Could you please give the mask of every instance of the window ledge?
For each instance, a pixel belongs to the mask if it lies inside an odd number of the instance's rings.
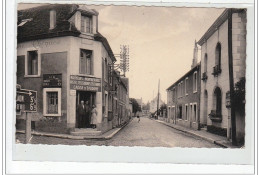
[[[82,32],[81,30],[81,34],[84,35],[90,36],[94,37],[94,34],[92,33]]]
[[[82,76],[95,78],[95,76],[94,75],[86,74],[80,74],[80,73],[77,75]]]
[[[60,117],[62,115],[60,114],[43,114],[43,116],[48,117]]]
[[[197,93],[197,91],[193,91],[193,93]]]
[[[38,78],[42,76],[39,75],[24,75],[25,78]]]

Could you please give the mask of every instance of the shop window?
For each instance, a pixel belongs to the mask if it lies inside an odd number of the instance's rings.
[[[92,66],[92,51],[88,50],[85,50],[81,49],[80,52],[80,74],[84,74],[91,75],[93,73]]]
[[[81,16],[81,32],[88,33],[92,33],[92,18],[88,16]]]
[[[46,116],[61,116],[61,88],[44,88],[43,91],[43,106],[44,104],[43,111],[43,115]]]
[[[196,93],[197,91],[197,72],[194,72],[193,77],[193,92]]]
[[[36,50],[34,51],[28,51],[27,64],[27,75],[38,75],[38,70],[39,72],[38,68],[39,64],[38,66],[39,62],[38,51]]]

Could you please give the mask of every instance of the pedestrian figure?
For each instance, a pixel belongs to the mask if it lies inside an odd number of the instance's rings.
[[[96,128],[97,120],[97,112],[96,107],[94,104],[91,111],[91,124],[93,129]]]
[[[85,125],[88,129],[90,126],[90,119],[91,121],[90,117],[91,118],[90,114],[91,112],[91,108],[88,101],[86,101],[85,105],[86,117],[85,115],[86,121]]]
[[[86,114],[85,107],[83,99],[80,104],[77,106],[77,110],[78,122],[78,128],[80,128],[84,127],[84,122],[85,120],[84,119]]]
[[[138,124],[140,121],[140,117],[138,112],[137,114]]]

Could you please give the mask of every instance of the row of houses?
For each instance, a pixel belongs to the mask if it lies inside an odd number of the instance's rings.
[[[198,130],[203,129],[216,134],[224,136],[239,144],[244,144],[245,128],[245,100],[240,105],[236,98],[235,94],[236,86],[244,83],[245,79],[246,65],[246,24],[247,22],[245,9],[226,9],[216,20],[197,43],[195,40],[194,52],[191,69],[179,79],[167,88],[167,112],[168,122]],[[198,45],[201,45],[201,61],[198,63]]]
[[[86,5],[60,4],[52,4],[18,11],[17,44],[17,83],[23,89],[28,89],[37,91],[37,112],[33,113],[28,113],[32,118],[34,130],[59,133],[67,133],[74,132],[78,122],[76,108],[80,101],[89,102],[90,106],[95,105],[97,110],[97,130],[103,132],[118,126],[129,120],[129,82],[127,78],[122,76],[118,71],[114,70],[114,66],[116,59],[110,46],[107,40],[98,30],[98,12],[93,9],[89,9]],[[21,106],[17,109],[16,122],[16,128],[20,129],[24,127],[25,113],[21,112],[25,106]]]

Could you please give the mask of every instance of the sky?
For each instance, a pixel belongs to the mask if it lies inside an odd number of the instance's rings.
[[[183,75],[190,70],[193,56],[193,51],[195,40],[199,40],[207,30],[224,10],[215,8],[188,8],[172,7],[118,6],[88,6],[88,8],[95,9],[99,12],[99,16],[98,29],[101,34],[106,37],[115,55],[120,53],[120,45],[129,45],[129,63],[130,70],[125,74],[129,79],[130,84],[129,96],[132,98],[142,98],[144,103],[152,100],[158,91],[158,82],[160,78],[160,93],[163,101],[167,103],[167,96],[166,89]],[[29,8],[21,5],[17,9]],[[35,6],[33,3],[30,7]],[[198,58],[200,61],[200,53]]]

